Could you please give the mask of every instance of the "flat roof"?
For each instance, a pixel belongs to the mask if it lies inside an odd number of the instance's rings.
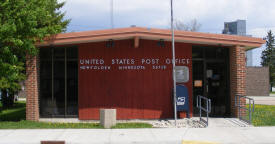
[[[119,40],[139,38],[139,39],[158,40],[162,39],[165,41],[171,41],[171,33],[170,29],[145,28],[141,27],[131,27],[127,28],[123,28],[111,29],[102,30],[86,31],[80,32],[62,33],[46,38],[44,42],[36,44],[38,47],[45,46],[65,45],[70,44],[76,44],[94,42],[107,41],[111,39],[114,40]],[[233,35],[221,34],[215,34],[209,33],[195,32],[175,30],[175,42],[180,42],[196,44],[218,45],[225,46],[233,46],[237,45],[246,47],[246,49],[251,49],[256,48],[262,46],[266,41],[260,38]]]

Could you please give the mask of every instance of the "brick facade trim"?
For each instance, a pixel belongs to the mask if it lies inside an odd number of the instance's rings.
[[[246,96],[246,61],[245,48],[240,46],[234,46],[236,47],[231,47],[229,51],[230,59],[230,88],[231,106],[231,115],[234,117],[238,117],[238,110],[239,109],[235,108],[235,96],[238,95]],[[239,103],[243,106],[245,106],[246,102],[245,99],[241,99],[241,103]],[[243,110],[242,113],[243,116],[245,114]]]
[[[26,73],[27,77],[26,82],[26,91],[27,95],[26,100],[26,120],[37,121],[39,120],[39,102],[38,91],[39,93],[38,86],[38,77],[39,79],[38,70],[38,61],[36,56],[32,56],[28,55],[26,57]]]

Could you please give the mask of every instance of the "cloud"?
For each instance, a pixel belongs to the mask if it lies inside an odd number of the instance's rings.
[[[264,2],[259,0],[188,0],[174,0],[174,14],[176,19],[180,19],[184,21],[188,21],[195,18],[202,23],[202,28],[206,31],[209,29],[213,29],[209,32],[214,32],[213,28],[218,27],[217,33],[221,31],[224,21],[232,21],[238,19],[246,19],[248,29],[260,27],[265,23],[267,23],[275,25],[275,19],[271,17],[275,15],[275,10],[273,7],[275,4],[275,0],[265,0]],[[116,27],[128,26],[133,25],[149,27],[164,27],[165,24],[169,26],[170,14],[170,0],[113,0],[114,8],[114,18]],[[85,26],[93,25],[95,23],[101,23],[101,25],[106,26],[110,24],[110,4],[111,0],[66,0],[66,5],[62,10],[67,12],[67,17],[72,19],[72,23]]]
[[[273,27],[267,27],[261,28],[263,27],[258,28],[254,28],[249,30],[248,33],[249,34],[253,36],[253,37],[257,37],[262,38],[266,37],[268,31],[270,30],[274,32],[275,32],[275,26]]]
[[[263,1],[259,0],[174,0],[174,13],[175,19],[185,22],[195,18],[202,26],[200,32],[221,33],[223,27],[223,23],[237,20],[238,19],[243,19],[247,20],[247,33],[257,37],[264,37],[268,29],[275,31],[275,17],[274,19],[275,11],[274,7],[275,5],[275,0],[267,0]],[[170,24],[170,0],[113,0],[114,8],[114,20],[115,28],[126,27],[133,25],[145,27],[168,28]],[[66,5],[62,9],[62,11],[66,11],[66,17],[72,19],[67,31],[78,31],[102,29],[106,29],[111,27],[110,16],[110,4],[111,0],[59,0],[62,1],[66,1]]]

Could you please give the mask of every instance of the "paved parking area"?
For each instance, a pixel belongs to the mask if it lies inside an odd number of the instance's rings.
[[[256,104],[271,105],[275,105],[275,96],[271,95],[273,96],[249,96],[249,97],[254,99],[255,103]],[[248,99],[247,102],[248,104]]]

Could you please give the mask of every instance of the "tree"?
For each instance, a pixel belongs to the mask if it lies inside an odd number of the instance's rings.
[[[68,24],[70,20],[63,19],[65,14],[60,11],[60,9],[64,4],[64,2],[60,3],[56,0],[2,0],[0,3],[0,88],[2,92],[3,102],[2,100],[3,106],[9,106],[13,103],[8,99],[13,99],[13,96],[20,88],[19,82],[25,79],[25,58],[27,54],[34,56],[38,53],[38,49],[34,46],[36,42],[42,42],[44,38],[52,35],[65,31]]]
[[[274,36],[271,30],[269,31],[268,31],[267,35],[264,39],[266,40],[266,48],[262,53],[261,59],[262,59],[261,65],[264,66],[268,66],[269,68],[269,75],[271,88],[271,90],[275,83],[275,48],[274,44],[275,44]]]
[[[199,30],[201,26],[200,22],[199,24],[198,21],[195,19],[193,19],[189,22],[185,23],[179,20],[176,20],[175,23],[175,29],[177,30],[192,31],[199,31]]]

